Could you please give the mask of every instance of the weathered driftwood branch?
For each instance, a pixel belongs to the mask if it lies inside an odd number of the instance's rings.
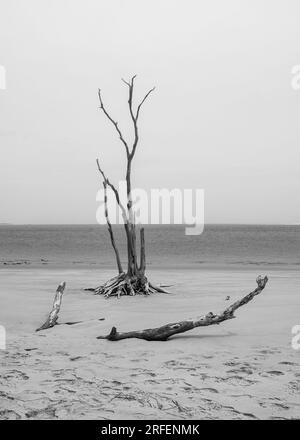
[[[222,312],[218,314],[215,314],[211,312],[198,318],[165,325],[157,328],[138,331],[133,331],[121,333],[118,333],[116,327],[113,327],[109,335],[105,336],[100,336],[96,339],[107,339],[113,341],[129,338],[135,338],[144,339],[150,341],[165,341],[170,337],[176,334],[185,332],[193,329],[197,327],[213,325],[214,324],[219,324],[226,320],[235,318],[234,313],[238,308],[246,304],[262,291],[266,285],[268,280],[267,276],[263,277],[259,276],[256,280],[257,284],[257,288],[242,298],[232,304]]]
[[[151,283],[149,283],[150,288],[155,291],[160,293],[171,294],[171,292],[167,291],[161,287],[163,287],[165,286],[163,286],[162,285],[158,286],[154,285],[151,281]],[[170,287],[168,286],[166,286],[166,287]]]
[[[56,293],[55,295],[52,309],[47,319],[43,325],[36,330],[37,331],[38,331],[50,328],[57,324],[58,314],[61,306],[62,298],[66,284],[67,283],[63,282],[57,287]]]

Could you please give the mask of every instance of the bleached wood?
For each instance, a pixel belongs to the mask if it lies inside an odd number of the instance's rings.
[[[224,321],[235,318],[234,313],[238,308],[246,304],[259,294],[260,294],[265,287],[268,281],[268,276],[263,277],[259,276],[256,280],[257,284],[257,288],[242,298],[236,301],[224,310],[223,312],[215,314],[211,312],[207,314],[194,319],[190,319],[174,323],[167,324],[157,328],[141,330],[142,331],[131,331],[122,333],[118,333],[116,327],[112,327],[111,333],[106,336],[100,336],[96,339],[107,339],[111,341],[116,341],[129,338],[135,338],[144,339],[148,341],[165,341],[171,336],[191,330],[197,327],[219,324]]]
[[[61,282],[57,288],[51,312],[49,314],[47,319],[42,326],[41,326],[35,331],[38,331],[50,328],[57,324],[58,315],[60,310],[62,299],[63,294],[66,286],[66,282]]]

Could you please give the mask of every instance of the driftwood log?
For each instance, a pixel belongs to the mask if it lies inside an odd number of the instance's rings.
[[[193,329],[197,327],[219,324],[224,321],[235,318],[234,313],[238,308],[246,304],[263,291],[268,281],[268,276],[262,277],[260,276],[256,278],[257,285],[256,289],[251,292],[247,295],[233,303],[222,312],[217,314],[210,312],[207,314],[194,319],[187,319],[189,320],[168,324],[157,328],[138,331],[133,331],[121,333],[117,332],[116,327],[113,327],[110,333],[106,336],[100,336],[96,339],[106,339],[113,341],[130,338],[135,338],[144,339],[148,341],[165,341],[173,335],[185,332]]]
[[[43,325],[39,327],[36,331],[38,331],[50,328],[56,325],[57,323],[58,315],[60,310],[62,299],[66,284],[65,282],[61,282],[57,288],[56,293],[55,295],[52,309],[48,316],[47,320],[45,321]]]

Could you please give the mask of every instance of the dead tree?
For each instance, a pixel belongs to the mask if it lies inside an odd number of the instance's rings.
[[[262,277],[260,276],[256,279],[257,285],[256,289],[227,307],[223,312],[215,314],[211,312],[205,315],[196,318],[174,323],[168,324],[157,328],[141,330],[142,331],[131,331],[122,333],[118,333],[116,327],[113,327],[110,333],[106,336],[100,336],[96,339],[107,339],[111,341],[116,341],[129,338],[137,338],[149,341],[165,341],[171,336],[191,330],[197,327],[219,324],[224,321],[235,318],[234,313],[238,308],[246,304],[263,291],[268,281],[268,276]]]
[[[122,80],[128,88],[128,103],[130,116],[133,126],[134,137],[131,144],[125,139],[119,127],[118,122],[115,121],[107,110],[102,98],[101,89],[98,90],[98,96],[100,104],[100,109],[113,126],[125,150],[127,163],[126,168],[126,200],[123,205],[118,189],[111,182],[106,175],[101,167],[97,158],[97,166],[103,182],[104,192],[104,201],[105,215],[111,242],[115,255],[119,274],[115,277],[104,284],[94,289],[87,289],[93,291],[97,294],[102,294],[106,297],[126,295],[144,294],[147,295],[151,293],[158,292],[168,293],[161,288],[156,286],[149,282],[145,274],[146,268],[146,258],[145,247],[144,228],[140,228],[140,258],[138,262],[138,257],[136,233],[136,227],[133,209],[132,196],[131,174],[133,161],[139,141],[139,130],[138,123],[141,109],[145,101],[154,90],[154,87],[148,91],[135,109],[133,102],[134,83],[136,76],[133,76],[130,81]],[[112,226],[109,219],[107,199],[107,188],[111,189],[122,215],[126,237],[127,249],[127,265],[126,270],[123,270],[119,252],[115,240]]]

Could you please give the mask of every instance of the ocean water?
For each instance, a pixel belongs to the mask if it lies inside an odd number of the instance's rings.
[[[185,236],[184,226],[145,226],[147,266],[153,268],[210,268],[235,269],[233,268],[254,269],[261,267],[296,270],[300,269],[300,249],[299,226],[233,225],[207,225],[200,236]],[[0,268],[18,267],[23,268],[33,268],[37,267],[50,268],[112,268],[115,264],[114,254],[110,242],[106,226],[101,225],[30,225],[24,226],[2,225],[0,229]],[[126,261],[126,252],[125,237],[122,225],[114,229],[123,261]]]

